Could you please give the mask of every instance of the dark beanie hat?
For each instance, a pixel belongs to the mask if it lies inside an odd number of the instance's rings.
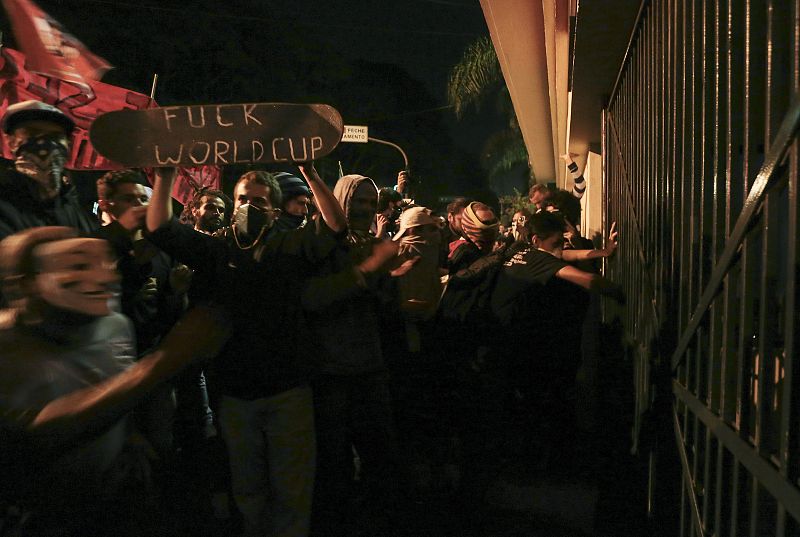
[[[284,204],[289,199],[302,195],[310,195],[311,193],[305,182],[301,179],[287,172],[279,172],[272,175],[278,181],[283,197]]]

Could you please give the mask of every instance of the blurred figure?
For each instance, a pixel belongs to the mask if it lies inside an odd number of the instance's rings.
[[[136,353],[131,323],[122,315],[111,311],[109,303],[117,277],[105,240],[75,237],[75,231],[65,227],[40,227],[19,233],[0,242],[0,278],[11,307],[2,314],[6,325],[0,331],[0,345],[4,349],[0,364],[0,438],[0,505],[16,505],[22,516],[12,521],[0,514],[0,527],[10,535],[54,536],[119,535],[122,528],[130,529],[133,520],[124,517],[138,512],[135,504],[140,483],[149,470],[140,447],[128,433],[126,414],[140,398],[203,351],[214,352],[224,337],[220,318],[203,315],[192,317],[167,339],[159,351],[134,364]],[[146,525],[149,509],[140,504],[141,514],[135,521]],[[192,341],[189,336],[194,330],[198,332]]]
[[[0,482],[2,497],[10,497],[35,513],[27,530],[30,535],[57,535],[65,528],[67,534],[88,523],[88,516],[102,493],[108,493],[106,475],[113,467],[127,438],[127,428],[124,420],[114,420],[105,427],[93,430],[85,440],[79,440],[83,428],[38,431],[35,419],[51,401],[116,375],[131,365],[136,356],[133,327],[123,315],[110,312],[113,285],[118,281],[105,240],[76,238],[75,230],[61,227],[39,227],[7,238],[0,245],[3,290],[12,307],[6,311],[8,326],[0,334],[3,356],[0,360],[0,428],[3,440],[0,444],[0,458],[3,478]]]

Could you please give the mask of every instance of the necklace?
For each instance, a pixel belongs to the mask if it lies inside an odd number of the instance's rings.
[[[255,247],[259,242],[265,233],[267,228],[263,226],[257,237],[251,244],[246,246],[242,246],[238,235],[236,226],[231,226],[232,232],[235,242],[237,246],[240,250],[249,250]]]

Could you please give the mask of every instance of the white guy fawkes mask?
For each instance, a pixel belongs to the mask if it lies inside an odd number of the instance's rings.
[[[46,243],[37,247],[34,251],[38,269],[36,284],[41,299],[53,306],[61,309],[93,316],[104,316],[110,313],[109,300],[112,296],[111,285],[119,279],[109,255],[108,245],[105,240],[84,238],[74,238]]]

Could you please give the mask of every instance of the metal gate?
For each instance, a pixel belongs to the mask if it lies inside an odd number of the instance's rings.
[[[798,341],[798,158],[797,129],[800,118],[800,29],[798,0],[654,0],[643,2],[623,64],[605,110],[603,142],[606,223],[616,220],[622,229],[619,256],[606,264],[606,275],[625,286],[629,304],[620,311],[636,369],[637,435],[647,423],[660,388],[671,391],[668,424],[663,415],[658,426],[673,428],[680,462],[680,511],[673,514],[681,536],[771,536],[800,535],[800,420],[800,388],[795,363]],[[668,383],[657,383],[657,371],[668,371]]]

